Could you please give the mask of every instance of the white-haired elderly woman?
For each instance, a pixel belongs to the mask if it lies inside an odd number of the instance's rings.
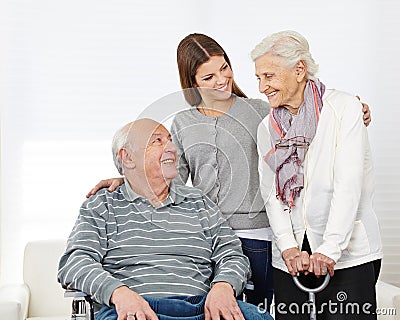
[[[316,287],[328,272],[332,278],[327,288],[317,295],[317,309],[319,319],[375,319],[376,298],[375,285],[380,269],[382,250],[378,221],[372,206],[374,187],[373,170],[367,132],[362,120],[361,108],[355,107],[361,103],[352,95],[336,90],[327,89],[316,77],[318,66],[312,58],[307,40],[295,31],[284,31],[267,36],[251,53],[259,83],[259,90],[267,96],[271,107],[271,113],[259,124],[258,133],[259,168],[261,188],[274,238],[273,257],[276,319],[308,319],[307,294],[298,290],[291,277],[298,275],[305,286]]]

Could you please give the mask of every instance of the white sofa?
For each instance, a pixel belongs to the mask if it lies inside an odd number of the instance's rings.
[[[5,320],[21,320],[25,319],[36,320],[61,320],[70,319],[71,303],[71,299],[64,298],[64,292],[57,280],[58,261],[65,249],[66,244],[65,240],[45,240],[29,242],[26,246],[24,254],[23,271],[24,284],[6,285],[0,288],[0,319]]]
[[[64,292],[57,280],[58,261],[64,250],[66,244],[64,240],[47,240],[43,241],[35,241],[27,244],[24,255],[24,284],[16,285],[9,285],[0,287],[0,320],[59,320],[70,319],[71,300],[63,297]],[[378,280],[377,291],[378,307],[381,314],[377,318],[381,320],[400,320],[400,288],[394,286]]]
[[[400,320],[400,288],[384,282],[382,281],[378,281],[377,286],[377,290],[378,320]]]

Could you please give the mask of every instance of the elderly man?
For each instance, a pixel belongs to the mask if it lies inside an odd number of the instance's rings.
[[[125,183],[112,192],[102,189],[83,203],[78,218],[70,236],[65,254],[61,257],[58,276],[61,283],[65,286],[87,292],[98,303],[96,319],[174,319],[184,315],[186,319],[251,319],[268,319],[269,315],[260,313],[254,306],[235,299],[235,294],[241,293],[249,274],[248,259],[242,254],[240,242],[222,217],[218,208],[197,189],[172,184],[171,180],[177,176],[176,164],[177,151],[166,128],[151,119],[141,119],[126,125],[117,132],[113,141],[114,162],[120,173],[124,175]]]

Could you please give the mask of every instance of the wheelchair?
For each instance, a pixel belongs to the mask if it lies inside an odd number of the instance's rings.
[[[83,292],[71,289],[65,289],[64,294],[64,298],[72,298],[71,315],[71,320],[94,320],[94,310],[93,301],[89,295]],[[246,285],[246,289],[250,290],[254,290],[254,285],[249,281]],[[246,301],[246,297],[243,292],[242,299],[244,301]]]
[[[68,298],[72,298],[71,315],[71,320],[94,320],[94,312],[93,301],[89,295],[83,292],[69,289],[66,289],[64,293],[64,297]]]

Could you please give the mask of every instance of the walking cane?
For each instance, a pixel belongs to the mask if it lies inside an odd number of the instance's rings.
[[[315,288],[308,288],[301,284],[297,276],[293,276],[293,279],[298,288],[304,292],[305,292],[309,294],[309,302],[311,303],[310,320],[316,320],[316,315],[315,294],[322,291],[324,289],[325,289],[328,284],[330,280],[330,277],[329,272],[325,277],[324,281],[319,287]]]

